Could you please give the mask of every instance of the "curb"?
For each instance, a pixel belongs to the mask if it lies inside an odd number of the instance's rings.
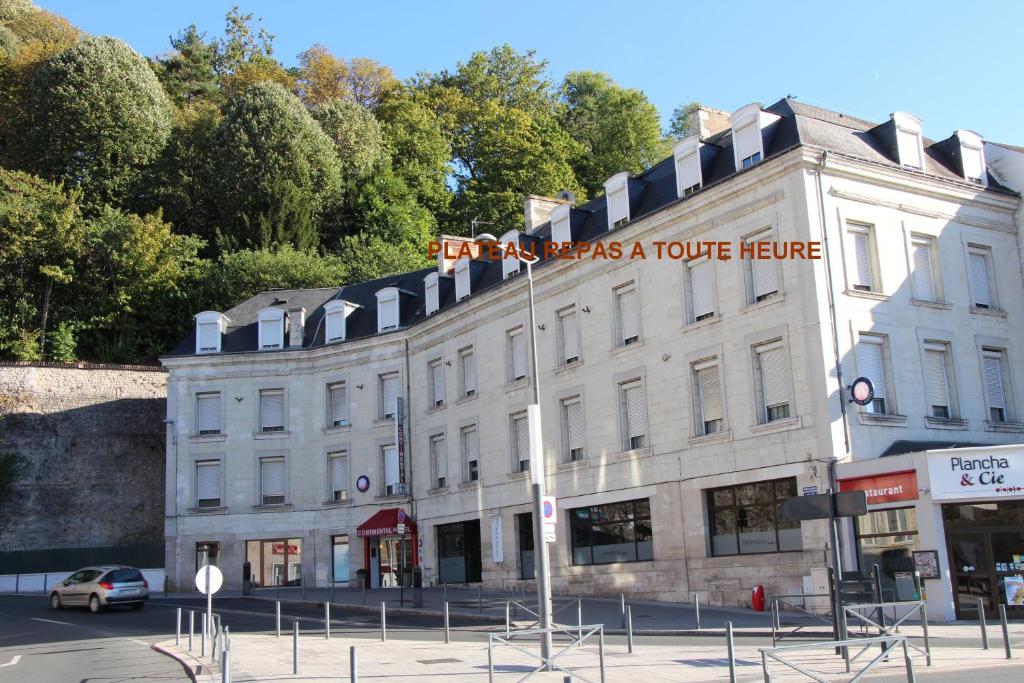
[[[213,682],[212,674],[205,674],[201,672],[201,663],[197,672],[184,657],[158,644],[152,644],[151,649],[178,662],[193,683],[199,683],[198,677],[201,676],[204,682]]]
[[[432,616],[443,620],[444,614],[441,610],[396,607],[388,606],[386,611],[388,615],[394,614],[406,616]],[[504,617],[494,616],[483,614],[470,614],[449,611],[450,618],[459,617],[475,619],[482,622],[504,626],[505,622]],[[348,603],[331,603],[333,608],[340,608],[368,614],[379,614],[379,606],[361,605],[356,605]],[[324,602],[296,600],[280,600],[282,604],[300,605],[305,607],[322,608]],[[276,599],[254,596],[246,596],[250,599],[274,603]]]

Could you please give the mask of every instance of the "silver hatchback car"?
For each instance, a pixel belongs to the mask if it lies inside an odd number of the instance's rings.
[[[78,570],[62,582],[53,587],[49,595],[49,607],[55,610],[65,607],[86,606],[95,614],[112,605],[126,605],[133,609],[141,609],[149,597],[148,583],[139,569],[126,566],[94,566]]]

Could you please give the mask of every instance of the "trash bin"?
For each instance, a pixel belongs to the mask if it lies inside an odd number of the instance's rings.
[[[752,608],[754,611],[763,612],[765,608],[765,591],[763,585],[758,584],[753,587],[751,599]]]
[[[368,573],[365,569],[361,568],[356,571],[357,576],[357,580],[362,588],[368,588],[367,579]]]
[[[245,561],[242,566],[242,585],[243,595],[247,596],[252,594],[251,569],[251,564],[249,561]]]

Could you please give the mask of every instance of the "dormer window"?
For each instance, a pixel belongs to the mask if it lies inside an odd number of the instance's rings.
[[[630,213],[628,183],[628,173],[622,172],[608,179],[604,184],[606,196],[607,224],[609,230],[620,227],[630,221]]]
[[[567,204],[557,206],[553,209],[550,215],[551,235],[551,242],[561,244],[572,242],[571,229],[571,215],[572,207]]]
[[[456,300],[461,301],[469,297],[470,293],[470,259],[466,258],[462,258],[457,260],[454,267],[456,294]]]
[[[205,311],[196,315],[196,354],[221,352],[222,333],[224,333],[228,319],[220,313],[215,311]]]
[[[982,137],[973,131],[965,130],[958,130],[955,134],[960,144],[959,152],[961,161],[961,171],[966,181],[985,187],[987,185],[987,176]]]
[[[347,317],[355,310],[360,307],[358,305],[347,301],[335,299],[328,302],[324,305],[325,315],[325,335],[327,343],[331,343],[345,340],[347,336]]]
[[[896,112],[890,115],[895,126],[898,158],[901,167],[923,170],[924,166],[923,161],[924,157],[922,139],[922,121],[913,115],[903,112]]]
[[[689,196],[700,190],[702,186],[702,173],[700,157],[701,144],[697,135],[693,135],[686,138],[676,145],[673,151],[676,177],[677,197],[681,198]]]
[[[424,277],[424,286],[426,305],[425,313],[429,316],[435,313],[439,310],[439,273],[433,272]]]
[[[759,103],[752,103],[733,113],[730,117],[730,124],[732,131],[732,140],[735,168],[739,170],[749,168],[758,163],[764,158],[765,152],[762,132],[767,126],[782,118],[774,114],[763,111]]]
[[[260,350],[271,350],[283,348],[285,315],[283,309],[267,308],[259,312],[258,319],[258,341]]]
[[[517,255],[520,248],[518,230],[511,230],[502,235],[500,241],[502,245],[502,276],[504,280],[519,274],[521,265]],[[508,253],[510,247],[515,250],[516,255]]]
[[[393,287],[387,287],[377,292],[378,333],[387,331],[397,329],[399,325],[399,293],[397,288]]]

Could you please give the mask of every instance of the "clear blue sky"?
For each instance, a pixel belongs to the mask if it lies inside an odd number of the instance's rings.
[[[608,72],[621,85],[642,89],[667,120],[676,104],[694,99],[730,112],[754,100],[769,104],[790,93],[807,102],[876,121],[884,121],[893,110],[905,110],[923,118],[926,136],[940,140],[958,128],[969,128],[992,140],[1024,145],[1021,30],[1024,25],[1024,3],[1014,0],[975,2],[806,2],[799,0],[785,2],[603,1],[434,1],[378,0],[370,2],[291,0],[237,0],[242,10],[255,13],[275,36],[275,55],[289,66],[308,45],[324,43],[337,55],[370,57],[391,66],[400,78],[453,66],[474,52],[506,42],[519,50],[534,49],[549,62],[552,78],[559,79],[568,71],[586,69]],[[168,36],[191,23],[219,36],[231,0],[35,0],[42,7],[57,12],[90,33],[120,37],[144,55],[152,56],[169,50]]]

